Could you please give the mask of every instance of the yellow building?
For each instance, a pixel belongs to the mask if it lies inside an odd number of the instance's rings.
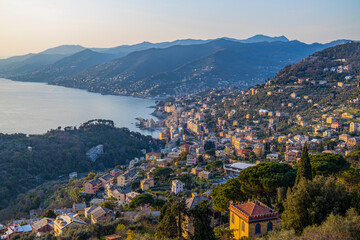
[[[66,228],[70,226],[82,225],[86,225],[87,223],[77,218],[76,218],[74,214],[63,214],[61,215],[56,217],[56,219],[54,222],[54,228],[55,236],[58,236],[62,235]]]
[[[249,202],[235,203],[236,204],[230,203],[229,207],[230,213],[230,230],[233,230],[234,238],[237,240],[243,237],[247,237],[251,239],[256,236],[260,236],[276,228],[280,220],[277,212],[268,207],[264,204],[258,201],[247,201]]]
[[[351,122],[350,125],[349,133],[350,132],[360,132],[360,123]]]
[[[150,189],[152,187],[154,187],[154,179],[152,178],[147,178],[149,179],[145,179],[141,180],[140,185],[141,185],[141,189],[144,191]]]
[[[334,122],[334,121],[333,117],[327,117],[326,119],[326,123],[330,123],[330,124]]]

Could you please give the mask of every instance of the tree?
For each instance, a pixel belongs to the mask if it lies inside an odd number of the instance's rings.
[[[138,191],[136,190],[140,189],[141,185],[140,186],[140,181],[139,180],[132,182],[130,185],[131,192],[132,191]]]
[[[350,153],[346,156],[346,160],[351,163],[354,167],[359,168],[360,166],[360,151],[356,151],[351,153]]]
[[[206,141],[204,145],[204,150],[206,151],[211,150],[215,150],[215,145],[213,141]]]
[[[202,155],[199,155],[197,159],[197,160],[199,163],[203,163],[204,161],[204,159]]]
[[[222,161],[218,161],[214,160],[215,161],[208,161],[207,164],[206,168],[210,171],[214,171],[220,168],[223,164],[223,162]]]
[[[240,202],[240,201],[244,201],[248,198],[247,197],[241,190],[241,185],[238,179],[234,178],[232,178],[225,183],[219,186],[214,189],[213,190],[211,194],[213,201],[213,208],[216,210],[223,212],[228,212],[229,205],[229,201]]]
[[[169,199],[169,201],[165,204],[161,210],[157,232],[157,235],[161,237],[165,237],[173,239],[174,238],[181,238],[184,231],[184,224],[185,218],[188,214],[186,207],[186,204],[184,199],[179,200]]]
[[[161,182],[163,182],[167,179],[168,179],[170,175],[173,171],[171,168],[159,167],[157,168],[155,168],[153,172],[154,177],[158,177],[159,178]]]
[[[298,184],[288,191],[286,199],[284,203],[284,211],[282,215],[282,226],[288,229],[294,229],[296,233],[301,233],[305,227],[315,224],[320,225],[332,211],[335,214],[344,214],[350,205],[348,200],[349,196],[343,184],[338,183],[334,177],[326,178],[322,176],[316,176],[314,180],[312,181],[302,178]]]
[[[105,208],[107,208],[113,210],[114,210],[117,205],[116,202],[112,201],[106,201],[100,205]]]
[[[233,240],[233,236],[234,236],[233,230],[222,228],[216,228],[214,231],[214,232],[216,239],[221,240]]]
[[[180,181],[184,183],[185,190],[186,189],[190,190],[196,187],[197,185],[196,181],[193,181],[193,177],[189,174],[181,174],[178,178]]]
[[[89,172],[88,176],[86,178],[87,180],[91,180],[95,178],[96,174],[96,173],[93,172]]]
[[[334,174],[336,174],[349,168],[350,164],[351,163],[347,162],[343,156],[339,154],[324,153],[320,153],[320,154],[313,155],[310,157],[310,161],[312,170],[312,174],[313,176],[317,175],[321,175],[328,176]]]
[[[199,204],[196,205],[194,209],[190,210],[189,214],[193,225],[194,230],[194,234],[191,237],[191,239],[200,240],[215,240],[215,237],[213,229],[211,226],[211,217],[212,215],[211,204],[210,202],[206,200],[202,200]]]
[[[53,210],[48,210],[42,217],[52,218],[56,218],[57,216]]]
[[[150,205],[154,203],[154,199],[153,198],[150,194],[146,193],[142,193],[142,194],[135,196],[132,200],[129,205],[130,208],[136,208],[143,205],[147,204],[151,204]]]
[[[190,153],[183,151],[185,152],[181,152],[178,158],[178,161],[186,161],[187,159],[187,155]]]
[[[127,233],[127,237],[126,240],[136,240],[137,239],[136,235],[133,230],[131,230],[129,229]]]
[[[360,179],[360,169],[356,169],[352,167],[342,173],[338,178],[339,182],[342,182],[346,187],[349,192],[352,192],[353,190],[357,190],[359,189]]]
[[[287,239],[295,240],[326,239],[359,239],[360,225],[360,217],[358,213],[353,209],[349,209],[346,214],[346,216],[330,214],[322,224],[318,226],[316,225],[306,227],[301,235],[296,235],[294,230],[283,229],[280,231],[274,231],[268,234],[266,239],[270,240]]]
[[[307,146],[305,143],[304,145],[301,156],[300,162],[298,163],[297,170],[296,183],[299,183],[300,179],[304,178],[310,180],[312,179],[312,173],[309,155],[308,152]]]
[[[266,204],[271,204],[272,200],[275,200],[277,195],[277,188],[282,187],[288,188],[293,186],[295,181],[296,176],[296,172],[291,166],[274,161],[270,162],[261,163],[255,166],[246,168],[240,172],[237,178],[241,186],[241,191],[249,197],[256,199],[262,199],[268,203]]]
[[[118,224],[116,227],[116,232],[122,234],[124,234],[126,231],[126,226],[123,224]]]

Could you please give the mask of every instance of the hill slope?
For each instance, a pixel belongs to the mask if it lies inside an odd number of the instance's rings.
[[[283,67],[296,62],[317,51],[328,47],[348,41],[340,40],[325,44],[314,43],[309,45],[296,41],[289,41],[285,36],[275,37],[270,37],[262,35],[257,35],[248,39],[242,40],[223,38],[215,40],[199,40],[187,39],[170,42],[156,43],[145,42],[133,45],[127,45],[111,48],[84,49],[81,45],[66,45],[46,50],[38,54],[16,57],[0,61],[0,76],[23,81],[39,81],[71,87],[81,88],[96,92],[107,94],[132,95],[144,97],[179,95],[193,93],[212,88],[235,87],[244,88],[258,84],[273,76]]]
[[[70,77],[86,69],[94,66],[100,64],[108,62],[119,56],[115,55],[95,52],[89,49],[85,49],[85,50],[63,58],[56,62],[52,64],[48,65],[44,67],[39,70],[32,72],[28,74],[24,74],[17,76],[12,77],[17,80],[26,81],[31,81],[35,82],[40,81],[49,82]]]
[[[170,94],[185,94],[215,87],[222,87],[235,86],[244,87],[257,84],[272,76],[284,66],[298,61],[316,51],[325,48],[320,44],[308,45],[297,41],[287,42],[264,42],[247,44],[221,39],[204,44],[184,46],[175,46],[163,49],[151,49],[131,53],[125,57],[91,68],[72,78],[56,82],[56,84],[87,89],[91,91],[114,94],[131,94],[141,96],[162,96]]]
[[[353,42],[332,47],[315,53],[301,61],[295,64],[287,66],[278,73],[274,79],[250,89],[244,91],[240,90],[225,90],[229,93],[216,98],[217,92],[224,92],[224,90],[220,90],[209,92],[205,92],[198,95],[206,99],[213,99],[207,104],[215,107],[217,114],[215,117],[209,115],[209,118],[214,118],[211,122],[216,122],[216,117],[222,117],[226,120],[225,110],[238,109],[232,118],[242,125],[267,128],[269,126],[273,126],[275,130],[284,133],[295,133],[299,131],[304,134],[312,130],[317,126],[323,124],[322,116],[330,116],[346,125],[355,119],[342,117],[342,113],[359,116],[360,74],[360,43]],[[260,116],[259,110],[264,109],[273,113],[269,116]],[[284,116],[288,116],[283,119],[276,117],[274,112],[279,112]],[[230,100],[221,102],[225,97]],[[233,101],[237,102],[236,107]],[[273,119],[271,124],[269,119]]]
[[[31,71],[37,71],[42,70],[43,67],[53,63],[63,58],[80,52],[86,49],[85,47],[78,45],[63,45],[52,48],[50,48],[37,54],[30,54],[12,57],[5,59],[0,59],[0,74],[7,77],[17,76],[24,74],[31,73]],[[143,42],[138,44],[128,45],[122,45],[110,48],[91,48],[91,50],[95,52],[111,54],[120,57],[124,56],[132,52],[146,50],[152,48],[166,48],[177,45],[187,45],[204,44],[213,40],[187,39],[182,39],[169,42],[163,42],[157,43]],[[282,40],[277,37],[272,37],[261,35],[255,35],[257,36],[242,40],[233,39],[229,38],[229,40],[246,42],[273,41]],[[38,56],[34,58],[29,57]],[[101,63],[108,62],[106,61]]]
[[[47,181],[59,179],[59,175],[63,175],[67,176],[70,172],[76,171],[82,173],[95,169],[103,170],[127,163],[131,158],[142,156],[141,149],[157,148],[155,145],[149,146],[150,136],[144,136],[138,133],[132,132],[125,128],[114,128],[112,121],[90,121],[81,125],[78,129],[54,130],[48,131],[47,134],[26,136],[25,134],[11,134],[13,135],[0,134],[0,182],[2,183],[0,187],[0,220],[3,216],[1,209],[7,206],[11,200],[16,198],[17,195],[26,193],[29,189]],[[104,146],[104,152],[94,163],[86,157],[86,152],[93,147],[101,144]],[[27,148],[31,145],[31,149]]]

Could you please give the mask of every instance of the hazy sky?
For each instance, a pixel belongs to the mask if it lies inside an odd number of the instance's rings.
[[[284,35],[290,39],[295,39],[306,42],[327,42],[342,38],[360,40],[360,0],[192,0],[0,0],[0,56],[9,56],[41,51],[48,48],[64,44],[78,44],[88,47],[110,47],[125,44],[131,44],[146,41],[157,42],[188,38],[198,38],[205,39],[221,37],[246,38],[259,33],[273,36]]]

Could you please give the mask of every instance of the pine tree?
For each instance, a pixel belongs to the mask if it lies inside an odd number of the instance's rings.
[[[299,163],[298,166],[296,180],[296,184],[298,184],[302,178],[309,179],[307,180],[312,180],[312,172],[310,160],[306,143],[305,143],[303,148],[301,158]]]
[[[190,218],[193,224],[194,232],[192,236],[191,235],[191,239],[200,240],[215,240],[215,236],[213,228],[211,227],[211,223],[212,211],[210,207],[210,203],[206,200],[202,200],[198,205],[196,205],[194,209],[190,210]]]

